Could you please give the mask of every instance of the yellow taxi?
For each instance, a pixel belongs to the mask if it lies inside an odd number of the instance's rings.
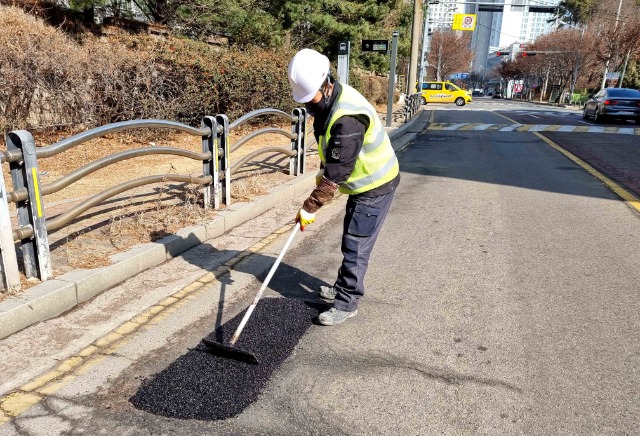
[[[472,103],[472,96],[451,82],[443,82],[431,81],[422,83],[422,104],[433,103],[449,103],[453,102],[458,106],[463,106],[467,103]]]

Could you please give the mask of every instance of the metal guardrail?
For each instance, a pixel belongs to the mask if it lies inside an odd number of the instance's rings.
[[[306,139],[306,109],[295,108],[291,114],[275,109],[266,108],[253,111],[230,123],[226,115],[204,116],[199,128],[171,121],[150,119],[119,122],[95,128],[68,138],[49,146],[37,148],[32,134],[25,130],[11,131],[6,138],[7,150],[0,152],[0,162],[9,163],[13,189],[7,192],[0,165],[0,272],[5,288],[11,291],[20,290],[20,279],[15,245],[23,253],[25,276],[38,277],[42,282],[52,277],[52,271],[48,232],[62,228],[88,210],[121,193],[141,186],[170,181],[199,185],[204,188],[204,207],[218,209],[221,203],[231,205],[231,177],[239,168],[262,154],[280,153],[289,157],[289,174],[296,176],[305,173]],[[46,219],[43,197],[61,190],[92,173],[116,163],[148,155],[172,155],[202,161],[204,173],[199,177],[170,174],[152,175],[128,181],[94,195],[54,218]],[[173,147],[148,147],[122,151],[91,162],[48,184],[41,184],[39,178],[38,159],[49,158],[90,140],[124,130],[136,130],[152,128],[182,131],[201,138],[202,153]],[[230,131],[251,120],[266,115],[285,116],[291,123],[291,131],[278,128],[265,128],[256,130],[241,138],[234,144],[229,144]],[[248,154],[230,166],[231,153],[260,135],[279,133],[290,140],[290,147],[266,147]],[[16,203],[18,228],[13,230],[9,214],[8,203]]]

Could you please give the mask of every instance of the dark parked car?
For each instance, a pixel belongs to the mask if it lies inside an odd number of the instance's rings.
[[[600,122],[607,118],[615,118],[629,120],[634,120],[636,124],[640,124],[640,91],[626,88],[605,88],[589,99],[585,104],[583,112],[583,118],[593,118],[593,122]]]
[[[501,93],[497,92],[492,95],[492,99],[501,99],[502,97]]]

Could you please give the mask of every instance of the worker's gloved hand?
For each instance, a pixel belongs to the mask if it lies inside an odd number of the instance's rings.
[[[315,213],[310,213],[301,208],[298,212],[297,216],[296,217],[296,222],[300,222],[300,230],[303,231],[306,226],[314,222],[315,220]]]

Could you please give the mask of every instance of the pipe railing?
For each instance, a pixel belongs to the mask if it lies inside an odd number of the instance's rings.
[[[170,181],[197,185],[204,188],[204,207],[218,209],[222,203],[229,205],[231,201],[231,176],[250,161],[265,153],[279,153],[289,157],[289,174],[295,177],[305,172],[306,138],[306,111],[302,108],[295,108],[291,114],[275,109],[266,108],[247,113],[230,124],[225,114],[204,117],[199,128],[171,121],[149,119],[125,121],[98,127],[65,139],[49,146],[36,148],[33,136],[29,132],[22,130],[10,132],[6,138],[7,150],[0,153],[0,162],[7,162],[10,168],[13,191],[7,191],[3,181],[0,185],[0,270],[5,288],[13,291],[21,288],[14,242],[22,253],[25,275],[44,281],[52,277],[51,259],[47,233],[64,227],[90,209],[119,194],[142,186]],[[122,151],[91,162],[48,184],[41,184],[39,177],[38,159],[50,158],[90,140],[120,131],[142,129],[170,129],[201,137],[202,152],[198,152],[172,147],[148,147]],[[199,177],[170,174],[152,175],[127,181],[92,196],[53,218],[46,219],[43,197],[61,190],[89,175],[110,165],[148,155],[170,155],[201,161],[203,165],[203,174]],[[258,129],[241,138],[233,145],[229,145],[229,131],[247,122],[264,115],[285,117],[291,124],[290,131],[273,127]],[[256,137],[275,133],[290,139],[290,147],[265,147],[248,154],[230,166],[231,153]],[[18,227],[13,230],[9,215],[8,203],[16,203]]]

